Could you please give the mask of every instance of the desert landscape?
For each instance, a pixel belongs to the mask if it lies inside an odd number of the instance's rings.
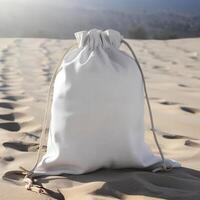
[[[102,169],[96,172],[78,176],[72,175],[43,177],[38,181],[49,191],[47,195],[27,191],[24,187],[23,177],[19,172],[19,165],[31,170],[35,161],[38,147],[49,84],[53,73],[64,53],[75,40],[19,38],[0,38],[0,160],[0,200],[18,199],[22,200],[53,199],[100,200],[121,199],[125,200],[134,199],[200,199],[200,93],[200,38],[194,38],[170,40],[127,40],[135,51],[143,69],[153,112],[157,135],[165,156],[179,161],[183,167],[169,172],[156,173],[131,169],[117,170]],[[146,141],[154,152],[158,153],[150,128],[149,116],[146,108],[145,115]],[[127,48],[122,45],[121,49],[128,52]]]

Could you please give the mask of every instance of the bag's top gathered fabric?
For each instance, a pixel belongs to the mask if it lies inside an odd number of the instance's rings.
[[[180,167],[180,164],[176,161],[164,158],[155,134],[154,129],[151,110],[150,111],[151,123],[155,139],[162,156],[153,154],[144,139],[144,94],[148,99],[143,75],[137,59],[129,44],[125,41],[120,33],[114,30],[109,30],[103,31],[94,29],[89,31],[83,31],[75,33],[78,46],[70,50],[65,56],[61,64],[58,68],[53,78],[53,98],[51,106],[51,117],[48,134],[47,151],[32,170],[32,174],[56,175],[65,173],[70,174],[82,174],[94,171],[101,168],[137,168],[141,169],[148,168],[155,169],[164,167],[165,170],[175,167]],[[125,52],[119,49],[121,43],[125,43],[132,53],[133,57],[130,56]],[[150,105],[148,100],[148,107],[150,110]]]

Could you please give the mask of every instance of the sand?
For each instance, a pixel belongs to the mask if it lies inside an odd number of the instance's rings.
[[[0,144],[0,199],[5,200],[18,199],[22,200],[29,199],[71,199],[84,200],[137,199],[200,199],[200,85],[200,38],[162,41],[150,40],[146,41],[142,40],[128,40],[135,51],[143,68],[147,84],[153,112],[158,137],[164,153],[166,157],[178,160],[182,164],[182,168],[173,170],[167,173],[154,173],[146,171],[138,171],[133,169],[115,170],[100,170],[96,172],[80,176],[70,175],[45,177],[39,180],[44,187],[48,188],[49,195],[45,195],[32,192],[25,190],[22,176],[18,174],[19,166],[23,166],[29,169],[33,166],[36,156],[41,128],[41,124],[46,103],[46,98],[50,79],[55,68],[59,62],[64,52],[73,42],[72,40],[1,38],[0,41]],[[147,110],[145,114],[146,137],[146,141],[150,146],[154,153],[158,153],[150,128]],[[121,48],[127,50],[123,45]]]

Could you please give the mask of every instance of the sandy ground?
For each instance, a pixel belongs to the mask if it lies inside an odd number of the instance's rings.
[[[30,169],[33,165],[38,147],[38,141],[41,131],[41,123],[44,111],[49,82],[55,67],[59,62],[65,50],[70,46],[73,41],[66,40],[1,38],[0,41],[0,144],[0,199],[5,200],[18,199],[22,200],[29,199],[70,199],[85,200],[134,199],[200,199],[200,85],[200,38],[162,41],[148,40],[150,41],[129,41],[136,53],[141,63],[146,79],[157,131],[158,137],[166,157],[176,159],[181,163],[183,167],[167,173],[153,173],[146,171],[137,171],[132,169],[116,170],[100,170],[96,172],[79,176],[70,175],[46,177],[40,180],[44,187],[49,188],[49,195],[43,195],[25,190],[22,176],[17,174],[20,165]],[[145,115],[146,133],[146,141],[154,152],[158,154],[150,129],[148,114],[147,111]],[[123,45],[122,49],[126,49]]]

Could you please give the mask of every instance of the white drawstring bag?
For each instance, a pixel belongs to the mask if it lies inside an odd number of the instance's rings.
[[[81,174],[93,171],[102,168],[142,168],[153,167],[153,169],[166,169],[180,166],[180,164],[173,160],[164,159],[155,134],[152,117],[143,75],[137,59],[133,51],[130,46],[117,31],[111,30],[103,31],[94,29],[87,32],[85,31],[74,33],[79,47],[70,50],[57,70],[53,78],[55,78],[51,111],[51,117],[46,154],[42,158],[38,164],[39,156],[35,165],[31,173],[36,175],[40,174],[51,175],[57,175],[65,173],[70,174]],[[147,145],[144,140],[144,90],[146,96],[151,119],[152,130],[161,155],[161,157],[153,154]],[[135,59],[131,58],[126,52],[119,50],[120,43],[125,43],[131,51]],[[39,153],[40,154],[43,143],[41,143]]]

